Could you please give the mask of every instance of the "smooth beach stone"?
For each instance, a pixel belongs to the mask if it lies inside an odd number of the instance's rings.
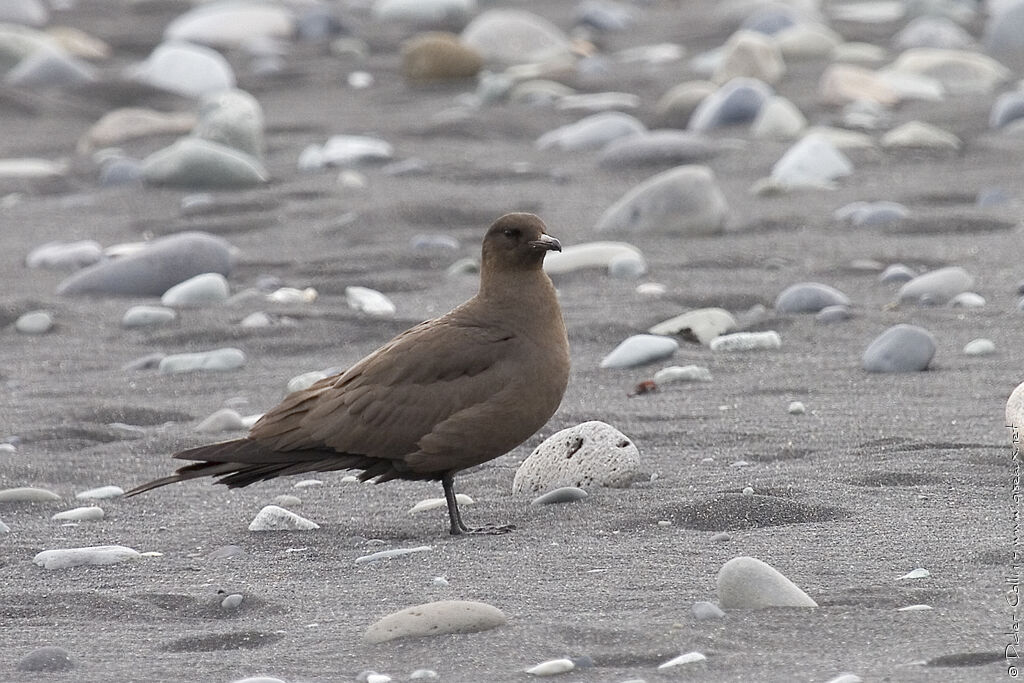
[[[618,169],[633,168],[651,165],[678,165],[708,160],[718,154],[719,146],[712,140],[700,134],[688,131],[670,130],[654,130],[616,139],[605,146],[598,157],[598,163],[601,167]]]
[[[525,670],[525,673],[535,676],[542,677],[553,676],[569,672],[575,669],[575,664],[571,659],[565,658],[559,658],[542,662]]]
[[[619,259],[630,258],[646,263],[642,252],[634,246],[624,242],[602,241],[597,241],[565,246],[561,252],[551,252],[545,257],[543,267],[548,274],[555,276],[580,270],[590,268],[610,269],[613,262]]]
[[[611,259],[608,265],[608,275],[613,278],[635,280],[647,274],[648,270],[646,260],[640,255],[629,253],[624,253],[615,256]]]
[[[99,182],[102,187],[131,186],[141,185],[143,181],[142,161],[121,157],[105,159],[101,164],[99,176]]]
[[[12,159],[0,159],[0,179],[47,179],[64,177],[68,171],[67,163],[63,161],[51,161],[46,159],[32,158],[16,158]]]
[[[86,500],[87,499],[110,499],[120,497],[124,495],[124,491],[121,487],[114,485],[107,485],[86,490],[76,494],[76,499]]]
[[[935,305],[944,304],[959,294],[970,289],[974,284],[974,279],[966,270],[959,266],[948,266],[919,275],[904,284],[898,292],[897,297],[900,302],[911,302]]]
[[[216,51],[207,47],[179,41],[172,41],[159,44],[145,61],[129,70],[129,77],[154,87],[188,97],[197,97],[230,89],[236,85],[234,73],[229,63]]]
[[[36,51],[25,57],[13,68],[4,75],[4,83],[15,87],[41,89],[48,88],[73,88],[96,82],[98,78],[97,72],[91,64],[70,55],[61,49],[46,49]]]
[[[905,283],[917,277],[918,273],[909,267],[900,263],[889,265],[879,276],[879,281],[885,283]]]
[[[302,500],[296,496],[288,494],[280,494],[282,495],[275,496],[272,501],[275,505],[286,508],[293,507],[297,507],[302,505]]]
[[[919,121],[909,121],[889,131],[883,135],[880,141],[883,148],[908,148],[958,151],[962,144],[957,136],[949,132],[927,123]]]
[[[233,247],[221,238],[201,232],[184,232],[153,240],[145,244],[143,248],[128,255],[104,261],[79,271],[62,282],[56,293],[64,295],[80,295],[84,294],[134,296],[160,296],[173,286],[198,274],[213,272],[228,276],[234,264]]]
[[[199,433],[215,433],[229,431],[234,431],[244,429],[244,424],[241,416],[236,410],[229,408],[223,408],[213,413],[200,422],[195,428],[195,431]]]
[[[843,305],[831,305],[823,308],[816,313],[815,317],[815,321],[820,324],[830,324],[850,320],[853,314],[849,306]]]
[[[34,487],[15,487],[17,488],[0,489],[0,504],[17,503],[57,502],[63,500],[60,496],[48,490]]]
[[[773,36],[773,40],[782,56],[784,61],[793,61],[825,58],[831,55],[843,42],[842,36],[823,24],[813,22],[801,22],[792,26],[782,29]]]
[[[781,348],[781,339],[776,331],[763,331],[761,332],[737,332],[718,336],[709,342],[709,348],[714,352],[737,352],[761,350],[772,350]]]
[[[992,129],[1000,129],[1015,121],[1024,120],[1024,89],[1002,93],[997,97],[990,112],[989,124]]]
[[[444,600],[410,607],[387,615],[370,626],[364,634],[363,639],[366,643],[377,644],[403,638],[435,636],[456,633],[472,633],[491,629],[504,625],[507,621],[505,614],[497,608],[482,602],[457,600]]]
[[[293,377],[287,382],[286,389],[289,393],[306,389],[329,375],[322,371],[317,370],[307,372]]]
[[[259,160],[249,154],[216,142],[195,137],[184,137],[171,145],[151,154],[142,161],[143,180],[149,185],[210,189],[251,187],[266,183],[269,177],[267,171]]]
[[[477,0],[376,0],[372,6],[374,19],[387,22],[401,22],[424,27],[435,27],[447,25],[464,25],[477,11]]]
[[[566,503],[578,501],[588,497],[587,492],[580,488],[571,486],[559,487],[549,491],[535,498],[531,501],[531,505],[542,505]]]
[[[52,330],[54,322],[51,312],[40,310],[25,313],[19,316],[15,322],[14,326],[16,331],[22,334],[31,335],[39,335],[44,334]]]
[[[419,546],[410,548],[398,548],[380,551],[356,558],[355,564],[359,565],[376,562],[387,559],[425,552],[433,550],[432,546]]]
[[[784,188],[805,187],[828,187],[835,179],[853,174],[853,166],[849,159],[833,144],[819,133],[810,133],[789,148],[773,167],[771,174],[772,180]]]
[[[636,12],[630,7],[612,0],[584,0],[576,6],[574,13],[575,24],[590,27],[601,32],[611,32],[624,31],[635,25],[637,18]]]
[[[297,22],[294,15],[287,5],[269,2],[252,2],[244,0],[220,0],[199,5],[172,20],[164,30],[164,40],[201,44],[219,48],[235,48],[254,40],[263,38],[289,40],[295,32]]]
[[[808,121],[801,111],[787,98],[780,96],[772,96],[765,101],[758,114],[751,125],[751,135],[757,139],[763,139],[786,140],[795,138],[808,126]]]
[[[441,497],[439,498],[432,498],[421,500],[408,510],[408,514],[414,514],[425,511],[432,510],[448,506],[445,498]],[[471,497],[465,494],[458,493],[456,496],[456,501],[459,506],[475,504],[475,500]]]
[[[732,125],[748,124],[755,120],[764,104],[774,93],[770,85],[754,78],[736,78],[726,83],[713,93],[704,98],[693,112],[687,126],[689,130],[702,132]]]
[[[62,647],[54,646],[43,646],[32,651],[20,659],[15,668],[20,671],[31,672],[54,672],[67,671],[74,668],[75,663],[69,652]]]
[[[112,110],[105,114],[78,140],[77,150],[83,154],[95,149],[115,146],[129,140],[165,134],[183,134],[189,132],[195,125],[197,118],[193,112],[163,112],[145,108],[129,107]]]
[[[118,545],[95,546],[76,548],[46,550],[39,553],[32,559],[35,564],[48,570],[71,568],[86,565],[109,565],[141,557],[140,553],[131,548]]]
[[[415,36],[401,45],[401,68],[403,77],[409,82],[422,83],[473,78],[481,71],[484,62],[482,56],[475,50],[463,44],[455,34],[432,32]]]
[[[228,594],[221,602],[220,605],[222,609],[230,611],[238,609],[244,600],[244,595],[235,593],[237,594]]]
[[[122,317],[121,326],[128,329],[163,325],[174,321],[177,317],[177,313],[173,309],[162,306],[137,305],[128,309]]]
[[[995,354],[996,346],[992,340],[985,338],[978,338],[970,341],[963,347],[963,354],[973,356],[982,356]]]
[[[898,223],[911,214],[909,209],[902,204],[890,201],[877,201],[873,202],[853,202],[842,207],[834,213],[836,219],[846,221],[855,227],[872,227],[890,225]]]
[[[577,94],[563,96],[556,104],[556,110],[570,112],[600,112],[618,109],[636,109],[640,104],[640,100],[637,95],[630,93],[609,91],[605,92]]]
[[[691,607],[691,612],[697,621],[706,621],[720,619],[725,616],[725,612],[713,603],[705,601],[697,601]]]
[[[869,372],[912,372],[926,370],[934,355],[937,347],[935,339],[930,332],[920,327],[907,324],[897,324],[884,332],[871,342],[863,354],[862,363],[863,369]]]
[[[817,603],[791,581],[770,565],[756,558],[741,555],[732,559],[725,563],[718,572],[717,583],[719,602],[723,609],[757,609],[769,607],[817,607]]]
[[[900,50],[922,47],[946,49],[971,49],[975,43],[969,32],[947,17],[929,15],[916,17],[903,27],[893,38],[893,46]]]
[[[796,283],[788,287],[777,296],[774,306],[775,310],[780,313],[816,313],[829,306],[850,306],[851,302],[847,296],[840,291],[828,285],[814,282]]]
[[[712,82],[723,84],[735,78],[747,77],[756,79],[768,84],[776,84],[785,73],[786,69],[781,53],[776,43],[769,37],[756,31],[740,30],[735,33],[725,42],[720,51],[720,59],[711,77]]]
[[[600,363],[600,368],[630,368],[649,363],[669,357],[675,353],[679,347],[678,342],[669,337],[657,335],[634,335],[621,342],[618,346],[603,358]]]
[[[397,309],[388,297],[376,290],[359,286],[346,286],[345,291],[346,301],[350,308],[377,317],[389,317],[394,315]]]
[[[101,245],[93,240],[83,240],[72,242],[49,242],[33,249],[26,257],[25,263],[28,268],[64,269],[76,270],[93,264],[103,259],[103,251]]]
[[[368,136],[350,135],[336,135],[331,137],[321,146],[313,144],[305,148],[300,155],[298,162],[298,168],[305,171],[322,169],[328,167],[340,167],[356,165],[369,162],[383,162],[391,159],[394,153],[392,145],[384,140]]]
[[[703,345],[708,345],[714,338],[731,331],[736,328],[737,322],[734,316],[729,312],[721,308],[704,308],[689,311],[671,318],[651,327],[648,332],[654,335],[679,335],[685,338],[694,338]]]
[[[686,165],[677,167],[653,176],[629,191],[602,214],[595,228],[598,232],[654,232],[666,234],[708,235],[722,232],[728,212],[726,200],[711,169],[705,166]]]
[[[863,683],[863,679],[855,674],[845,673],[826,681],[826,683]]]
[[[661,126],[684,129],[687,127],[693,113],[703,100],[718,90],[718,86],[709,81],[689,81],[676,85],[665,92],[656,104],[655,109],[657,119]]]
[[[537,107],[552,107],[564,97],[576,94],[576,90],[570,87],[552,80],[536,78],[517,83],[505,74],[500,75],[492,75],[488,80],[494,90],[501,93],[502,97],[507,96],[509,102],[526,104]],[[496,101],[494,97],[485,98],[483,102]],[[484,88],[484,81],[481,77],[481,88]]]
[[[949,93],[958,95],[969,94],[986,94],[991,92],[1000,84],[1008,80],[1012,75],[1011,71],[995,60],[985,55],[973,51],[929,48],[913,48],[904,51],[893,63],[890,68],[895,71],[922,75],[937,79]]]
[[[631,440],[612,426],[600,421],[590,421],[559,431],[543,441],[517,469],[512,486],[513,493],[538,493],[556,488],[572,486],[586,490],[594,487],[627,488],[641,476],[638,450]]]
[[[264,117],[261,105],[250,93],[236,89],[226,91],[204,96],[200,101],[198,109],[198,120],[192,131],[193,136],[214,142],[241,151],[257,159],[263,158],[265,152],[264,129]]]
[[[837,106],[856,101],[871,101],[890,108],[899,102],[899,97],[895,90],[875,71],[862,67],[848,64],[838,63],[827,67],[820,77],[818,86],[819,98],[825,104]]]
[[[168,289],[161,297],[161,304],[170,307],[192,307],[220,303],[226,301],[230,294],[229,286],[225,277],[219,273],[202,273],[177,284]]]
[[[806,20],[805,14],[795,7],[781,3],[766,3],[762,5],[750,5],[751,12],[745,16],[740,24],[741,29],[757,32],[766,35],[774,35],[781,31],[798,23]]]
[[[97,506],[85,506],[63,511],[50,516],[52,521],[95,521],[102,520],[104,516],[104,510]]]
[[[690,664],[704,661],[708,658],[704,654],[695,651],[693,652],[685,653],[660,664],[657,668],[661,670],[667,669],[686,664]]]
[[[1007,0],[997,9],[990,6],[988,19],[984,28],[983,41],[986,52],[1003,64],[1020,72],[1024,71],[1024,32],[1020,31],[1024,23],[1024,0]]]
[[[257,311],[248,315],[239,322],[239,325],[244,328],[261,328],[268,327],[274,324],[274,322],[268,314],[261,311]]]
[[[949,302],[949,306],[961,308],[981,308],[985,306],[986,302],[985,298],[974,292],[963,292],[953,297]]]
[[[253,532],[282,531],[301,531],[319,529],[319,525],[294,513],[275,505],[267,505],[261,509],[250,523],[248,529]]]
[[[153,370],[158,368],[159,364],[167,355],[159,352],[154,352],[135,359],[124,364],[121,369],[128,372],[147,370]]]
[[[638,134],[646,131],[645,125],[634,116],[620,112],[614,111],[593,114],[573,123],[565,125],[550,131],[538,138],[535,144],[538,149],[548,149],[553,147],[566,151],[596,150],[602,148],[613,140]]]
[[[245,362],[245,354],[238,349],[228,347],[205,352],[188,353],[167,355],[159,363],[159,371],[163,374],[173,374],[198,371],[225,371],[240,368]]]
[[[546,19],[525,10],[511,9],[490,9],[476,16],[461,33],[462,42],[482,55],[485,60],[509,64],[518,64],[571,58],[570,41],[561,30]]]
[[[710,370],[706,367],[694,365],[688,365],[686,366],[669,366],[662,369],[655,373],[653,379],[656,385],[684,382],[708,382],[712,381],[712,376]]]

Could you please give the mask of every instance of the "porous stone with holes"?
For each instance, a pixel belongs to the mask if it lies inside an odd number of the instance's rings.
[[[560,431],[543,441],[520,466],[513,481],[513,493],[546,491],[560,487],[574,486],[585,490],[595,487],[624,488],[643,476],[640,470],[639,451],[630,439],[612,426],[600,421],[589,421]]]

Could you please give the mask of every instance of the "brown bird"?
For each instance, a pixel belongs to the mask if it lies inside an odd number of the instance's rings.
[[[205,476],[221,477],[216,481],[233,488],[286,475],[318,471],[361,470],[360,480],[440,480],[443,486],[453,535],[469,532],[501,533],[513,527],[468,528],[461,519],[453,486],[455,473],[505,454],[537,432],[558,408],[567,384],[570,362],[566,331],[554,287],[542,267],[546,252],[561,249],[559,241],[546,234],[544,222],[530,213],[510,213],[496,220],[483,239],[480,284],[477,295],[443,316],[414,326],[339,374],[324,378],[306,389],[293,392],[255,424],[246,437],[185,450],[172,457],[196,462],[128,492],[129,497],[167,484]]]

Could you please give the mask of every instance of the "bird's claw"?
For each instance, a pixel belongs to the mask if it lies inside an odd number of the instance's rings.
[[[462,527],[457,534],[453,531],[453,535],[497,535],[506,534],[516,529],[515,525],[486,525],[479,527]]]

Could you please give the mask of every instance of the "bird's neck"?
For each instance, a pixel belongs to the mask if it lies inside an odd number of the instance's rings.
[[[544,317],[556,318],[561,322],[561,314],[555,289],[551,280],[543,270],[538,268],[525,270],[505,270],[487,273],[487,277],[481,279],[480,288],[476,298],[492,310],[501,311],[502,316],[539,318]]]

